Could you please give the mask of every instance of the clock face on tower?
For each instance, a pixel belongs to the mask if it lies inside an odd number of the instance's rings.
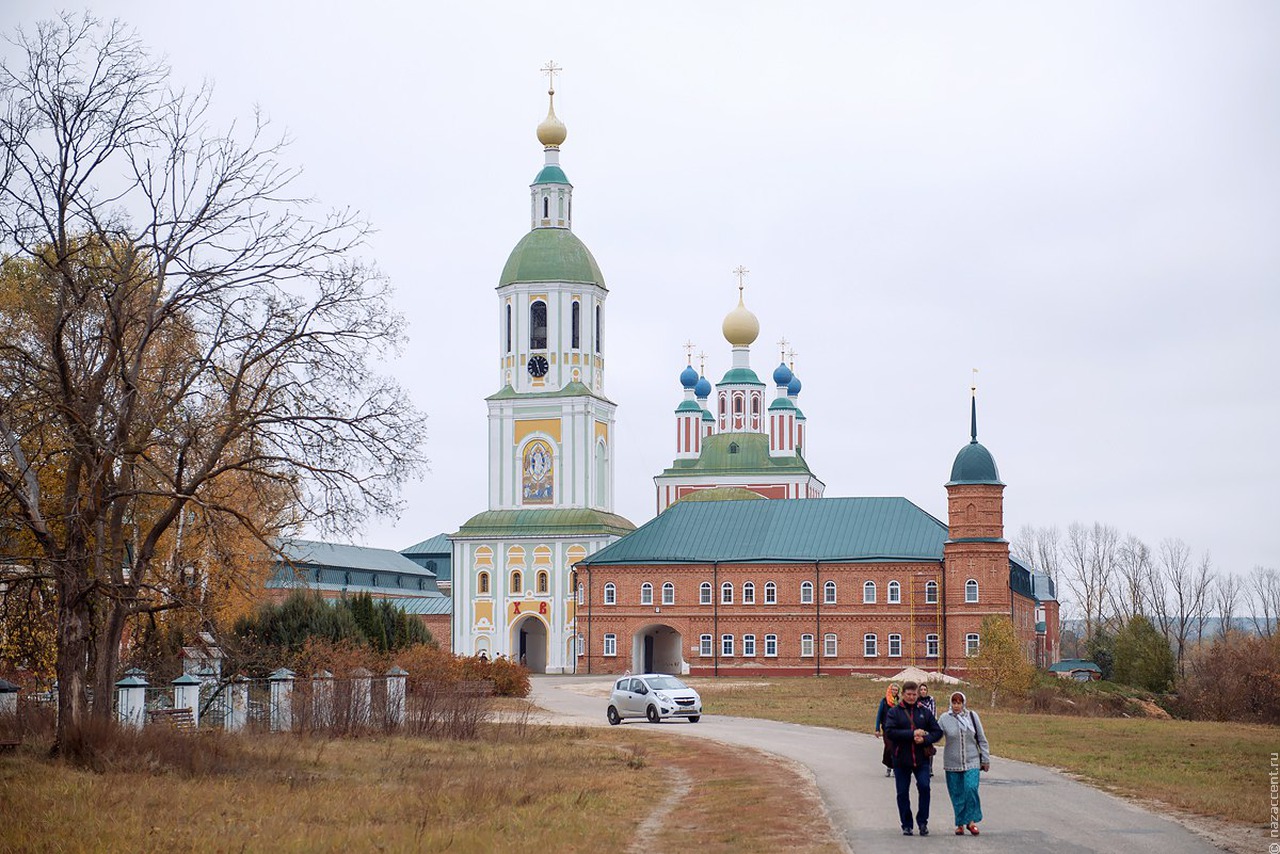
[[[546,375],[549,369],[549,365],[545,356],[539,355],[534,355],[529,358],[527,365],[527,369],[530,375],[536,378],[540,378]]]

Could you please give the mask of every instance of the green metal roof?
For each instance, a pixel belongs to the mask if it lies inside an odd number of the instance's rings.
[[[809,467],[799,454],[793,457],[770,457],[769,452],[769,437],[761,433],[721,433],[704,437],[699,458],[674,461],[671,467],[664,471],[663,475],[702,474],[773,474],[784,473],[811,474]],[[737,445],[737,453],[731,453],[731,447]]]
[[[541,170],[531,186],[541,184],[560,184],[571,185],[566,175],[560,166],[553,164],[547,164]]]
[[[505,386],[500,390],[485,399],[489,401],[515,399],[555,398],[586,396],[612,403],[609,399],[593,391],[582,382],[569,382],[561,389],[545,392],[517,392],[509,385]]]
[[[411,546],[400,550],[401,555],[421,554],[425,555],[436,554],[452,554],[452,545],[447,534],[442,533]]]
[[[770,411],[787,409],[796,410],[798,411],[794,403],[788,397],[780,397],[772,401],[768,408]]]
[[[628,520],[618,515],[591,509],[572,508],[568,509],[532,509],[485,511],[469,519],[453,537],[458,538],[494,538],[514,536],[561,536],[606,534],[620,536],[635,530],[635,526]]]
[[[675,410],[676,413],[687,412],[696,412],[700,413],[703,411],[701,407],[696,401],[690,400],[683,400]]]
[[[411,615],[429,615],[452,614],[452,599],[448,597],[432,597],[428,598],[414,597],[392,598],[385,600],[393,606]]]
[[[594,258],[586,247],[570,230],[562,228],[537,228],[525,235],[512,251],[500,276],[499,287],[518,282],[559,282],[590,283],[605,287],[604,278]]]
[[[761,382],[755,372],[749,368],[731,368],[720,381],[720,385],[729,384],[746,384],[764,386],[765,384]]]
[[[699,489],[689,493],[678,499],[676,503],[690,501],[696,502],[705,501],[746,500],[765,500],[763,496],[748,489],[740,487],[714,487],[706,489]]]
[[[1075,659],[1061,660],[1048,668],[1050,672],[1069,672],[1077,670],[1084,670],[1101,673],[1100,667],[1095,663],[1090,661]]]
[[[708,410],[703,410],[702,417],[702,421],[714,421],[715,419],[711,412]]]
[[[394,550],[287,538],[283,538],[277,542],[283,562],[293,566],[332,567],[381,572],[400,573],[416,576],[424,573],[422,568]]]
[[[941,561],[947,531],[943,523],[904,498],[827,498],[692,502],[678,502],[636,531],[583,560],[585,565],[680,564],[721,562],[904,561]]]
[[[974,439],[960,450],[955,459],[948,485],[973,484],[981,484],[1002,485],[994,459],[988,450]]]

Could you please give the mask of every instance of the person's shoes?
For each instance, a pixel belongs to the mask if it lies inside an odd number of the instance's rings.
[[[903,836],[912,836],[913,832],[912,828],[903,828]]]
[[[919,836],[928,836],[929,834],[928,828],[926,824],[919,824]]]
[[[965,831],[965,826],[957,826],[955,830],[955,835],[963,836]]]
[[[971,822],[967,826],[967,828],[971,834],[975,836],[979,835],[979,829],[976,824]]]
[[[886,768],[885,775],[885,777],[889,777],[892,776],[892,769]]]

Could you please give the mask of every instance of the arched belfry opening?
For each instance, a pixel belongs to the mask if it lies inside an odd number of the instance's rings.
[[[511,647],[511,659],[524,664],[531,673],[546,673],[548,650],[548,637],[546,625],[536,616],[528,615],[520,619],[512,626]]]
[[[633,673],[660,673],[672,675],[680,675],[688,672],[688,666],[684,661],[682,655],[682,634],[672,626],[661,623],[654,623],[645,626],[638,630],[633,637],[631,669]]]

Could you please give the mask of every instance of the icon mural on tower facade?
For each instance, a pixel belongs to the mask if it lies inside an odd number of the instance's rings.
[[[544,440],[534,440],[527,444],[524,452],[523,469],[523,503],[527,505],[550,504],[554,503],[553,486],[553,450]]]

